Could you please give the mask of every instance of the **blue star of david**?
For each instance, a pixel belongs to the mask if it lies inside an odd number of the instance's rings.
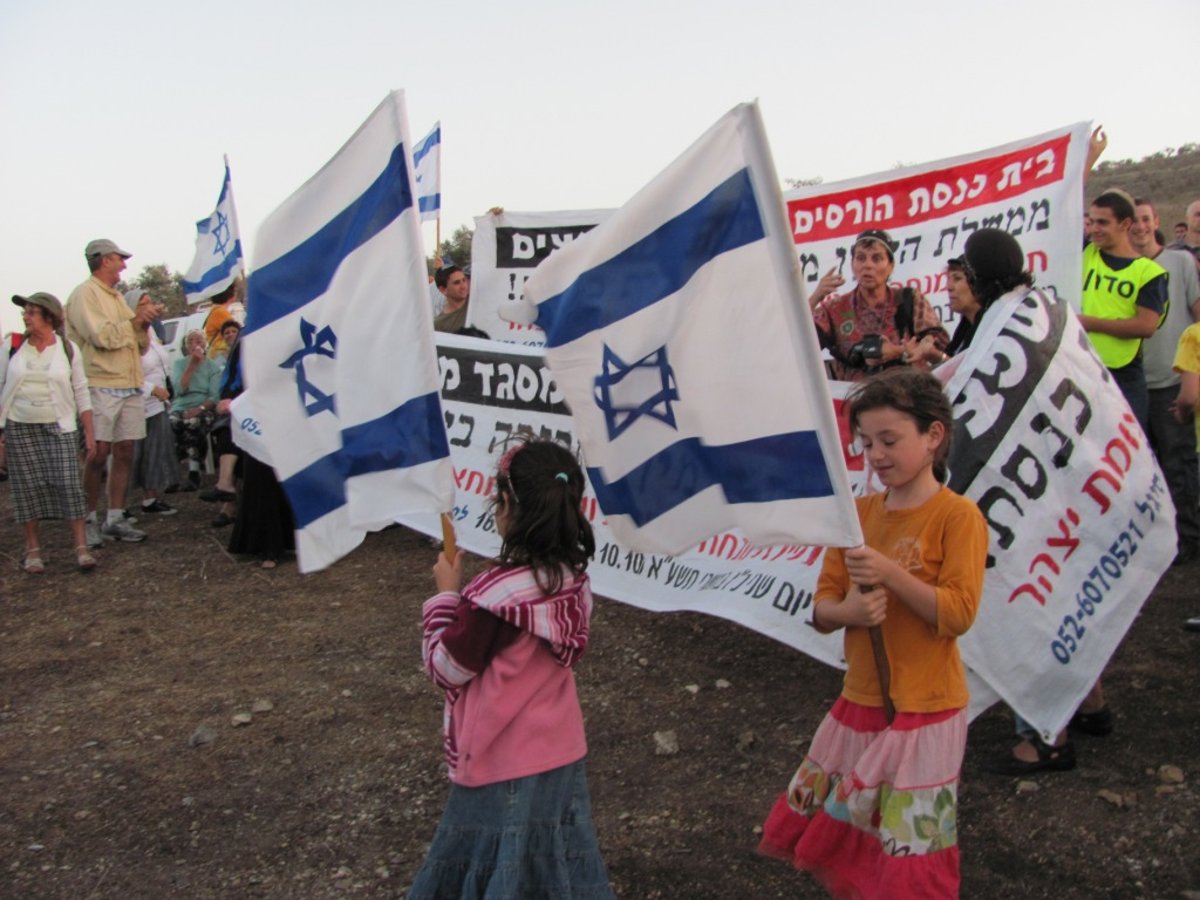
[[[231,236],[227,216],[218,210],[215,214],[217,223],[216,228],[212,231],[215,242],[214,256],[224,256]]]
[[[337,338],[331,327],[326,326],[318,332],[316,326],[301,318],[299,329],[303,346],[280,364],[280,368],[290,368],[295,370],[297,387],[301,404],[309,418],[327,410],[336,416],[335,394],[326,394],[309,381],[306,375],[304,363],[305,358],[314,355],[324,356],[332,359],[336,358]]]
[[[677,428],[671,402],[679,400],[674,373],[668,361],[666,347],[661,347],[634,363],[627,364],[605,344],[602,365],[602,374],[594,379],[594,400],[604,413],[609,440],[613,440],[644,416],[658,420],[673,429]]]

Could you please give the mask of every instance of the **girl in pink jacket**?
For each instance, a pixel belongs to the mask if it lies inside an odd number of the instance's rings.
[[[501,459],[496,477],[495,520],[502,542],[497,564],[461,588],[461,555],[451,562],[441,553],[433,571],[439,593],[423,605],[423,662],[433,681],[446,692],[443,739],[451,786],[448,802],[428,855],[409,893],[410,898],[554,897],[571,898],[613,897],[592,822],[584,764],[586,741],[572,668],[586,649],[592,600],[586,567],[595,549],[594,536],[581,507],[585,479],[572,453],[550,441],[531,441],[514,446]]]

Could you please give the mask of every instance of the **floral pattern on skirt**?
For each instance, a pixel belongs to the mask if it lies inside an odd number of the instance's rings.
[[[957,784],[965,747],[967,721],[964,709],[927,714],[900,713],[889,727],[881,710],[839,699],[816,733],[809,752],[764,825],[760,852],[789,860],[799,869],[812,872],[835,897],[958,897]]]

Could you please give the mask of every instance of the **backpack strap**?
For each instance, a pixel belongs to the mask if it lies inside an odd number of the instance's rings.
[[[25,341],[25,335],[15,332],[11,333],[11,343],[7,358],[11,359]],[[69,365],[74,363],[74,348],[72,343],[63,335],[56,332],[56,336],[61,343],[66,354]]]

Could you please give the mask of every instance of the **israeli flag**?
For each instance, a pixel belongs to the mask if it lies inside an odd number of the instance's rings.
[[[441,141],[440,122],[437,122],[431,132],[413,147],[413,165],[415,174],[416,190],[421,221],[436,220],[440,214],[440,145]]]
[[[243,271],[243,254],[232,190],[229,164],[226,158],[224,178],[215,210],[210,216],[196,223],[197,232],[195,257],[181,285],[189,304],[197,304],[225,290]]]
[[[524,288],[524,299],[500,308],[502,317],[539,325],[546,333],[546,359],[573,415],[593,489],[616,537],[631,548],[676,555],[719,531],[736,527],[756,545],[795,544],[858,546],[861,535],[815,331],[799,280],[796,257],[756,103],[735,108],[613,216],[542,262]]]
[[[294,511],[300,571],[309,572],[323,568],[358,546],[366,532],[388,526],[402,513],[447,511],[453,507],[454,484],[439,395],[439,380],[415,192],[403,92],[392,91],[333,159],[267,218],[257,234],[255,266],[248,282],[248,318],[243,336],[243,377],[257,413],[254,422]]]

